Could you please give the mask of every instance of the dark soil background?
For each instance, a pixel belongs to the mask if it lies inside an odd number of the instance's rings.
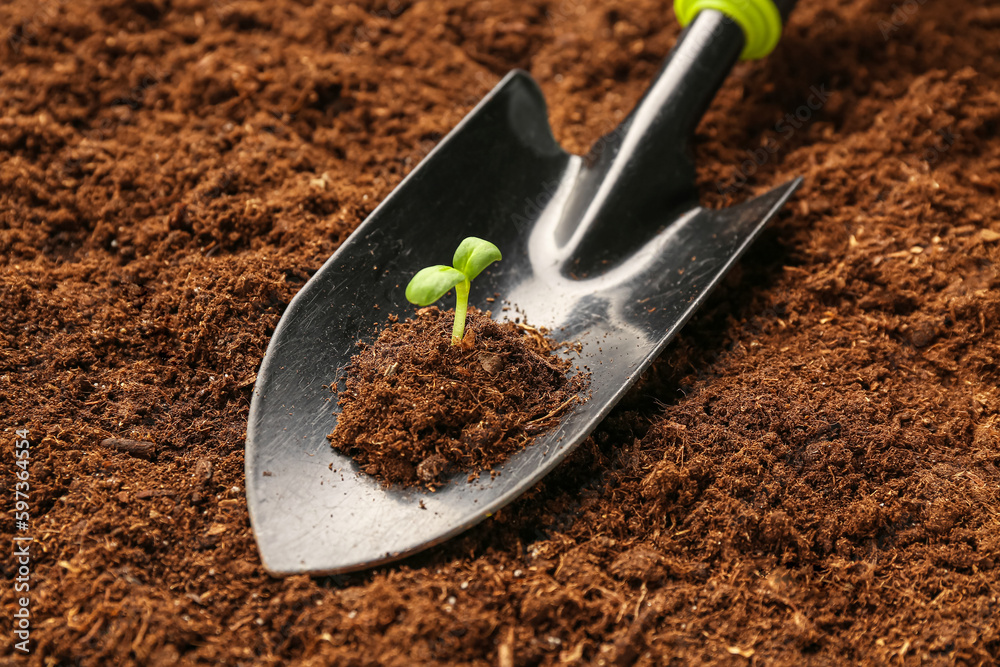
[[[13,506],[14,430],[27,428],[31,443],[33,665],[226,664],[444,665],[675,664],[990,664],[1000,653],[1000,445],[998,441],[1000,277],[1000,8],[992,1],[803,0],[777,51],[766,61],[739,65],[698,131],[703,198],[713,206],[736,202],[800,174],[807,180],[794,202],[641,383],[574,456],[523,499],[463,536],[400,565],[344,577],[271,579],[261,568],[246,513],[242,448],[251,389],[270,333],[291,296],[363,218],[510,67],[528,68],[546,91],[556,135],[577,152],[612,128],[637,99],[679,32],[668,1],[547,0],[318,2],[226,0],[17,0],[0,4],[0,454],[5,512]],[[4,628],[14,608],[12,556],[2,556]],[[110,437],[153,442],[151,449],[100,444]],[[11,630],[2,630],[0,652],[13,654]],[[4,518],[0,543],[11,544],[13,524]]]

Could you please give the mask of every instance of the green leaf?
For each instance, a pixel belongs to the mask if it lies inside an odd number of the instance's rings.
[[[466,274],[454,268],[442,265],[437,265],[422,269],[411,280],[406,289],[405,294],[408,301],[420,306],[426,306],[438,300],[456,285],[466,280]]]
[[[455,253],[453,263],[454,267],[465,274],[468,280],[473,280],[489,265],[502,259],[499,249],[492,243],[476,237],[468,237],[462,241]]]

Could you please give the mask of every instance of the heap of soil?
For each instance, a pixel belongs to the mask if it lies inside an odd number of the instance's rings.
[[[449,473],[457,470],[477,473],[496,466],[527,445],[536,436],[553,427],[586,384],[586,374],[568,375],[573,363],[554,354],[555,344],[540,331],[527,325],[493,321],[489,313],[469,308],[465,338],[459,346],[450,344],[454,312],[430,307],[419,309],[416,317],[389,325],[372,344],[363,346],[346,369],[346,388],[340,392],[341,415],[329,438],[333,447],[353,457],[365,472],[388,484],[411,485],[422,484],[431,489],[439,488]]]
[[[632,109],[681,32],[668,0],[314,0],[6,0],[0,11],[0,506],[14,508],[15,429],[30,431],[30,528],[0,520],[0,545],[31,535],[31,665],[466,665],[480,667],[600,665],[991,665],[1000,653],[1000,58],[1000,11],[995,1],[812,0],[798,3],[775,51],[765,60],[737,64],[699,127],[695,148],[702,201],[711,207],[737,204],[801,175],[805,183],[726,281],[590,438],[530,492],[475,528],[404,562],[342,577],[274,579],[262,567],[247,514],[243,446],[256,372],[279,316],[308,276],[511,67],[529,69],[544,90],[555,134],[568,149],[583,153]],[[0,554],[0,663],[13,656],[16,559]]]

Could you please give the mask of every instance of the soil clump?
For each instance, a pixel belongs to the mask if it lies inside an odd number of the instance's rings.
[[[502,462],[554,425],[586,386],[586,374],[567,375],[574,369],[571,360],[556,355],[553,343],[539,330],[521,323],[492,321],[489,313],[470,307],[463,342],[451,345],[451,328],[455,311],[442,311],[434,306],[420,309],[415,317],[389,325],[372,344],[363,346],[346,369],[346,387],[339,392],[340,413],[337,425],[329,437],[332,447],[353,457],[365,472],[387,484],[422,485],[432,489],[440,487],[448,474],[456,470],[470,472],[470,479]]]

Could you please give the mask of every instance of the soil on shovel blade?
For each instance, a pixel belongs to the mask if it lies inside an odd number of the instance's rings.
[[[554,344],[542,331],[526,325],[492,320],[490,314],[469,307],[463,343],[451,345],[454,310],[443,312],[436,307],[420,308],[415,317],[392,324],[354,356],[346,370],[346,388],[339,392],[340,416],[329,439],[334,448],[355,458],[363,472],[389,484],[438,488],[449,474],[457,470],[471,473],[470,479],[502,462],[557,423],[562,414],[587,386],[586,372],[566,376],[574,369],[570,360],[554,355]]]
[[[342,665],[518,667],[712,665],[992,665],[1000,654],[1000,63],[1000,11],[994,1],[802,0],[773,55],[737,65],[699,127],[694,147],[702,200],[712,207],[735,205],[801,174],[805,185],[729,277],[591,437],[531,491],[480,525],[407,561],[341,577],[272,579],[262,568],[248,519],[244,481],[244,439],[255,376],[273,329],[290,299],[365,217],[512,67],[529,69],[544,89],[554,133],[567,148],[582,154],[632,109],[680,32],[668,0],[314,0],[6,0],[0,3],[0,463],[0,545],[31,536],[29,564],[21,565],[7,545],[0,557],[0,662],[31,665]],[[10,623],[28,598],[31,654],[22,657]],[[18,429],[28,435],[27,492],[18,480]],[[15,524],[16,501],[26,503],[27,519]]]

